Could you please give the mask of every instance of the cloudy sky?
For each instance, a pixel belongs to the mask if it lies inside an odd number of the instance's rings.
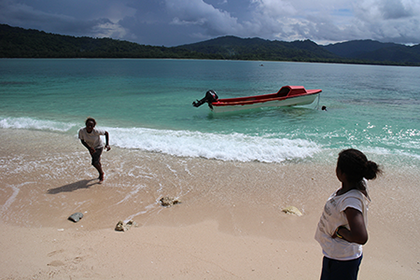
[[[420,0],[414,0],[0,0],[0,22],[11,26],[41,30],[46,32],[74,36],[107,37],[156,46],[174,46],[202,41],[226,35],[232,35],[244,38],[255,37],[272,40],[290,41],[308,39],[320,44],[325,44],[358,39],[371,39],[383,42],[392,42],[406,44],[420,44]]]

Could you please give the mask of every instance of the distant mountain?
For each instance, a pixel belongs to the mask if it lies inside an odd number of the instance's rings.
[[[411,47],[393,43],[383,43],[371,40],[357,40],[323,46],[317,44],[309,40],[288,42],[263,40],[259,38],[250,38],[244,39],[232,36],[225,36],[197,43],[179,46],[181,48],[205,54],[210,54],[219,55],[226,59],[278,60],[282,61],[286,60],[293,61],[322,62],[349,63],[378,64],[403,65],[420,65],[420,45],[416,45]]]
[[[289,42],[275,41],[266,40],[259,38],[247,38],[245,39],[233,36],[225,36],[197,43],[178,46],[181,48],[205,54],[217,54],[226,59],[239,59],[262,60],[281,60],[304,61],[325,61],[337,59],[340,59],[340,57],[326,50],[310,40]]]
[[[225,36],[197,43],[178,46],[170,48],[137,44],[132,42],[102,38],[78,37],[60,35],[14,27],[4,24],[0,24],[0,58],[179,58],[202,59],[220,59],[270,61],[291,61],[314,62],[372,64],[420,66],[420,44],[411,47],[392,43],[385,43],[369,40],[352,41],[324,46],[319,45],[309,40],[289,42],[264,40],[260,38],[241,38],[233,36]]]
[[[369,52],[373,52],[383,48],[399,46],[399,45],[392,43],[382,43],[377,41],[369,40],[354,40],[352,41],[348,41],[342,43],[330,44],[323,47],[330,52],[340,56],[350,58],[354,58],[363,53]]]
[[[370,61],[386,62],[418,65],[420,62],[420,45],[408,46],[392,43],[383,43],[371,40],[355,40],[346,42],[327,45],[324,49],[341,57],[351,59]]]
[[[0,58],[203,58],[203,55],[194,53],[188,50],[177,48],[171,48],[143,45],[138,44],[126,41],[116,40],[108,38],[73,37],[48,33],[36,30],[26,29],[0,24]],[[204,58],[213,58],[211,55]]]

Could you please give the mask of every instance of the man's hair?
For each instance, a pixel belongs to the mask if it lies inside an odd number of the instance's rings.
[[[96,120],[94,118],[90,117],[88,117],[85,122],[85,124],[86,126],[88,122],[92,121],[96,127]]]

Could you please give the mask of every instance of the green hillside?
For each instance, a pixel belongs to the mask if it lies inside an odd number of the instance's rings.
[[[180,48],[170,48],[144,45],[123,41],[106,38],[77,37],[58,35],[35,30],[28,30],[1,24],[0,27],[0,58],[202,58],[202,55]],[[204,58],[215,58],[209,55]]]
[[[326,46],[319,45],[309,40],[289,42],[264,40],[260,38],[241,38],[233,36],[225,36],[197,43],[173,47],[143,45],[126,41],[103,38],[77,37],[47,33],[42,31],[14,27],[4,24],[0,24],[0,58],[163,58],[196,59],[219,59],[269,61],[287,61],[341,63],[374,64],[393,65],[420,66],[420,44],[411,47],[392,43],[385,43],[369,40],[350,41]]]
[[[392,43],[383,43],[371,40],[355,40],[346,42],[328,45],[323,48],[337,55],[350,59],[355,59],[369,61],[379,61],[391,64],[395,63],[405,65],[420,65],[420,45],[408,46]]]
[[[181,48],[197,52],[208,54],[217,54],[226,59],[257,60],[290,61],[308,61],[327,62],[331,60],[338,60],[340,57],[326,50],[309,40],[288,42],[263,40],[259,38],[252,38],[244,39],[232,36],[225,36],[214,39],[193,44],[178,46]]]

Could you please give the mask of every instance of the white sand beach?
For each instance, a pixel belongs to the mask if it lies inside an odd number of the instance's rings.
[[[168,155],[115,148],[103,154],[102,161],[106,177],[104,184],[98,184],[96,171],[90,164],[89,154],[76,138],[56,133],[5,129],[1,129],[0,138],[0,237],[0,279],[291,279],[319,279],[322,257],[321,248],[314,239],[314,233],[326,199],[340,185],[334,174],[335,167],[300,163],[277,164],[226,162],[214,160],[172,157]],[[372,201],[369,210],[369,241],[364,247],[364,257],[360,270],[359,279],[420,279],[420,214],[418,210],[420,173],[417,167],[402,170],[392,166],[384,166],[384,175],[369,184]],[[123,233],[113,230],[118,221],[131,219],[139,225]],[[182,203],[169,207],[162,207],[158,200],[164,196],[177,197]],[[291,205],[295,206],[304,214],[300,217],[284,213],[280,210]],[[66,219],[75,212],[82,212],[84,216],[77,224]]]

